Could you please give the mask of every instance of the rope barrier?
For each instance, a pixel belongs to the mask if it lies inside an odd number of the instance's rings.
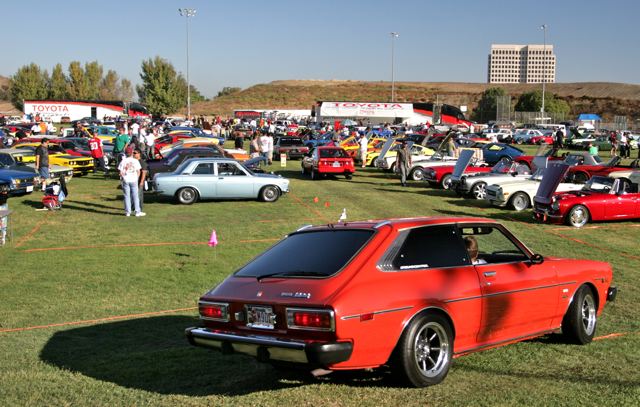
[[[15,247],[15,248],[19,247],[21,243],[22,243],[34,233],[48,218],[50,215],[54,213],[54,211],[51,211],[39,225],[30,233],[18,243]]]

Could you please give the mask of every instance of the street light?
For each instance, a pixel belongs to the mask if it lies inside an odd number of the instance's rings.
[[[546,59],[547,61],[546,52],[546,31],[547,25],[545,24],[540,27],[544,30],[544,37],[543,58],[543,89],[542,102],[541,113],[544,113],[545,99],[545,94],[546,72]]]
[[[190,80],[189,57],[189,17],[195,16],[197,9],[181,8],[179,11],[181,16],[186,15],[187,19],[187,78],[188,92],[187,99],[188,115],[188,120],[190,120]]]
[[[394,101],[394,61],[395,43],[395,38],[398,37],[398,34],[394,32],[391,33],[392,39],[392,104]]]

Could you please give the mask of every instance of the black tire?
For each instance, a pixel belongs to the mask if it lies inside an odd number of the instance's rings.
[[[517,140],[516,138],[516,143],[520,145],[524,143],[524,142],[523,138],[518,138]]]
[[[504,156],[500,157],[498,161],[502,161],[503,160],[508,162],[512,162],[514,161],[512,157],[508,156]]]
[[[402,384],[413,387],[423,387],[435,385],[443,381],[447,375],[453,359],[453,336],[451,327],[448,320],[439,314],[426,312],[415,317],[402,334],[397,346],[392,355],[391,367],[395,376],[402,380]]]
[[[279,199],[280,195],[280,193],[279,189],[275,186],[271,185],[267,185],[262,188],[259,193],[259,199],[264,202],[275,202]]]
[[[588,286],[582,285],[576,292],[562,321],[562,333],[565,340],[570,343],[585,345],[591,342],[594,336],[597,324],[597,307],[596,300],[592,291]]]
[[[375,167],[376,160],[380,157],[378,156],[377,156],[373,158],[370,163],[370,166]],[[366,161],[362,164],[366,165]]]
[[[197,191],[193,188],[189,187],[185,187],[185,188],[180,189],[177,194],[178,201],[182,204],[186,205],[190,205],[194,203],[198,200],[198,195]]]
[[[574,181],[577,183],[584,183],[588,182],[589,178],[589,175],[586,173],[582,172],[578,172],[574,174]]]
[[[408,178],[414,181],[422,181],[424,177],[424,168],[419,166],[416,166],[411,172]]]
[[[486,197],[486,183],[484,182],[478,182],[471,187],[469,195],[475,199],[480,200],[484,200]]]
[[[446,190],[450,190],[452,186],[451,178],[451,174],[446,174],[441,178],[440,185],[441,187]]]
[[[569,226],[573,226],[579,228],[585,225],[589,221],[590,217],[589,211],[585,206],[581,205],[576,205],[570,210],[566,218],[566,221]]]
[[[525,193],[521,192],[516,192],[511,198],[509,202],[511,208],[517,211],[521,211],[527,209],[530,205],[530,200],[529,196]]]
[[[345,176],[347,180],[351,180],[353,178],[353,174],[349,174],[345,175]]]

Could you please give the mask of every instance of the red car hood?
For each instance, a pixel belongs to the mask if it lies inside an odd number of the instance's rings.
[[[569,168],[569,165],[562,163],[552,163],[549,164],[541,182],[535,197],[534,198],[534,202],[545,204],[551,203],[554,194],[558,186],[566,174]]]

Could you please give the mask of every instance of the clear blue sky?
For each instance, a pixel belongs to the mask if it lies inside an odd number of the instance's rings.
[[[246,88],[256,84],[287,79],[391,80],[391,31],[400,33],[395,43],[395,81],[486,82],[487,58],[492,44],[543,44],[544,33],[540,26],[547,23],[547,43],[553,45],[557,60],[557,82],[610,82],[640,84],[640,31],[637,21],[640,11],[640,1],[562,1],[494,0],[480,1],[374,0],[312,1],[300,0],[244,1],[184,0],[125,1],[67,0],[51,1],[33,0],[28,2],[8,1],[3,4],[2,41],[0,47],[0,75],[11,76],[21,67],[32,62],[49,71],[59,62],[67,73],[70,61],[98,61],[106,73],[110,68],[138,85],[142,60],[159,56],[172,62],[177,71],[187,74],[186,18],[179,15],[178,8],[197,8],[196,17],[189,18],[191,83],[208,99],[225,86]]]

